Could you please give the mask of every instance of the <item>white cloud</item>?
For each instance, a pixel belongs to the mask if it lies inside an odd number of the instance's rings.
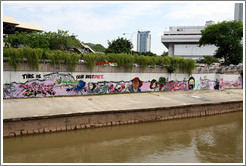
[[[169,13],[164,17],[166,18],[174,20],[180,20],[190,22],[188,21],[193,21],[199,22],[199,20],[202,20],[204,25],[206,20],[212,20],[217,22],[218,21],[229,20],[233,19],[234,11],[234,2],[211,2],[211,0],[208,4],[208,2],[200,2],[186,3],[182,5],[178,5],[174,6],[169,9]]]
[[[160,5],[155,3],[137,3],[131,4],[132,3],[125,5],[124,6],[118,13],[118,15],[124,17],[122,18],[126,18],[131,19],[139,16],[150,15],[156,15],[161,13]]]
[[[81,41],[99,43],[106,45],[107,40],[112,40],[118,37],[123,37],[121,33],[125,32],[132,33],[138,30],[150,30],[152,35],[152,51],[156,53],[161,54],[166,49],[161,42],[161,36],[164,30],[168,30],[168,26],[187,25],[204,25],[207,20],[219,21],[233,19],[234,11],[234,2],[227,2],[223,1],[213,2],[193,2],[156,2],[112,2],[108,3],[102,2],[75,2],[60,3],[56,2],[32,2],[12,3],[4,4],[3,9],[4,16],[16,17],[16,20],[40,25],[45,31],[69,30],[70,33],[76,34]],[[132,39],[135,46],[136,44],[136,33]],[[124,36],[129,39],[131,36]]]
[[[74,4],[60,3],[21,3],[19,4],[9,5],[9,9],[14,11],[21,10],[31,14],[29,15],[38,17],[30,21],[40,25],[47,30],[54,29],[54,27],[60,28],[73,27],[74,30],[78,30],[92,32],[96,32],[109,31],[127,26],[127,21],[133,20],[137,17],[151,14],[159,14],[159,4],[153,4],[145,3],[143,4],[139,3],[121,4],[117,6],[117,2],[115,6],[120,9],[114,11],[111,7],[107,9],[107,5],[111,4],[95,3],[90,4],[88,3],[78,3]],[[96,10],[101,8],[105,8],[104,11],[106,13],[98,13]]]

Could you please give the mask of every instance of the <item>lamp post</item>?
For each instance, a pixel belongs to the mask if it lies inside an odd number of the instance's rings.
[[[127,33],[123,33],[123,35],[131,35],[131,39],[130,39],[132,44],[133,44],[132,39],[133,35],[139,31],[135,31],[137,32],[133,32],[132,34]],[[131,50],[131,56],[132,54],[132,48]]]

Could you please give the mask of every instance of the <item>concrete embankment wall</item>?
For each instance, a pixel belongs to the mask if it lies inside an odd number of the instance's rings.
[[[76,130],[90,128],[107,126],[111,126],[123,124],[130,124],[146,122],[167,120],[197,117],[207,116],[212,115],[233,112],[239,111],[243,111],[243,101],[229,101],[231,102],[226,102],[203,104],[195,104],[182,106],[162,107],[149,109],[141,109],[118,111],[108,111],[100,112],[82,113],[78,113],[67,115],[42,116],[36,117],[19,118],[11,119],[3,119],[3,137],[9,137],[39,134],[72,130]]]

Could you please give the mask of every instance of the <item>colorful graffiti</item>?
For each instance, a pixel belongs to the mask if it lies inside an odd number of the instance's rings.
[[[242,81],[240,78],[236,81],[228,82],[230,81],[224,81],[222,77],[220,80],[212,81],[206,79],[190,77],[188,80],[184,79],[183,81],[173,80],[169,81],[164,77],[160,77],[158,81],[155,78],[150,81],[142,81],[138,76],[129,81],[109,82],[110,81],[92,82],[85,82],[82,80],[78,80],[77,78],[85,78],[85,76],[76,76],[76,80],[71,74],[50,73],[45,75],[43,80],[36,79],[27,81],[24,83],[18,83],[4,84],[3,89],[3,96],[5,99],[10,98],[17,98],[40,97],[58,96],[75,95],[103,94],[118,93],[140,92],[149,91],[166,91],[189,90],[212,89],[218,89],[222,90],[226,88],[242,88]],[[100,79],[104,76],[100,75]],[[95,78],[94,74],[92,78]]]
[[[193,90],[195,86],[195,79],[192,77],[190,77],[188,81],[188,86],[190,90]]]
[[[228,82],[230,81],[224,81],[222,77],[220,80],[219,87],[219,89],[222,90],[228,88],[242,88],[242,80],[240,79],[236,81]]]

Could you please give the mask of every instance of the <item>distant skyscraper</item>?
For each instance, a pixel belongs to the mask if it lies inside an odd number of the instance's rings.
[[[243,3],[235,3],[234,16],[234,20],[240,21],[243,22]]]
[[[151,36],[150,31],[138,31],[137,42],[137,51],[140,52],[150,52],[151,48]]]

